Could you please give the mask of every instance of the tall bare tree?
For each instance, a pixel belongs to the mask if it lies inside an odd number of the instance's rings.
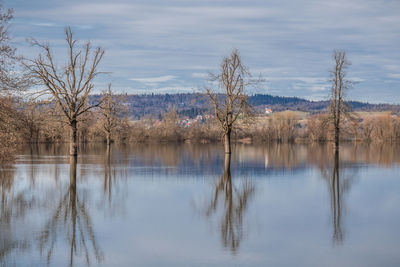
[[[77,40],[73,39],[73,33],[69,27],[65,29],[65,33],[68,51],[67,58],[67,64],[63,67],[56,66],[54,57],[48,44],[39,42],[35,40],[31,42],[41,49],[42,53],[36,59],[28,60],[27,66],[33,75],[45,88],[37,93],[39,94],[50,95],[53,100],[60,106],[70,128],[70,155],[77,155],[78,150],[77,137],[78,122],[80,117],[91,109],[100,105],[102,101],[95,103],[89,103],[89,95],[94,87],[93,81],[95,77],[99,75],[98,66],[105,52],[100,46],[93,50],[89,40],[80,51],[76,49]]]
[[[341,124],[343,116],[347,114],[349,110],[349,106],[345,102],[345,95],[346,91],[352,87],[352,83],[347,77],[347,69],[352,63],[347,59],[345,50],[334,50],[333,55],[335,65],[333,69],[330,73],[331,77],[330,80],[332,84],[331,90],[330,101],[330,114],[331,120],[333,124],[334,130],[334,134],[335,150],[339,150],[340,132]]]
[[[251,75],[246,66],[244,66],[238,50],[234,49],[230,56],[223,58],[218,74],[211,74],[210,82],[218,82],[218,87],[216,91],[210,88],[206,88],[206,92],[210,99],[215,111],[215,115],[223,131],[225,154],[231,154],[231,133],[233,127],[240,115],[249,114],[249,107],[248,98],[245,92],[246,86],[250,84]],[[222,90],[222,94],[218,93]]]

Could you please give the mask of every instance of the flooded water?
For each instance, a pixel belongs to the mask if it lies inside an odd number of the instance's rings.
[[[400,266],[400,167],[400,146],[366,146],[344,145],[337,158],[329,145],[274,145],[268,146],[236,145],[231,159],[225,157],[220,145],[143,145],[123,146],[113,145],[109,152],[101,143],[84,146],[77,160],[69,158],[67,146],[62,145],[25,147],[12,167],[0,169],[0,266],[140,266]]]

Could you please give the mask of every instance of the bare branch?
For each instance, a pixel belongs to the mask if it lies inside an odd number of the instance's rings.
[[[63,67],[56,66],[50,47],[47,43],[41,43],[36,40],[32,39],[31,44],[39,48],[42,53],[35,59],[29,60],[25,60],[25,65],[35,79],[41,84],[46,87],[37,93],[41,95],[49,93],[60,107],[69,122],[71,129],[71,154],[76,154],[77,148],[76,139],[77,123],[82,115],[92,109],[100,106],[102,101],[95,103],[89,103],[89,96],[94,86],[93,81],[96,76],[100,74],[97,69],[100,62],[104,54],[104,50],[99,47],[93,53],[89,42],[87,42],[82,50],[76,50],[77,40],[73,38],[73,33],[70,27],[65,28],[65,38],[67,45],[68,56],[67,65]]]

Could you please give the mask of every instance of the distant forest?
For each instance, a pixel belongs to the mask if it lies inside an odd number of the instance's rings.
[[[151,116],[157,118],[161,118],[161,115],[166,112],[171,108],[175,108],[178,114],[182,116],[187,116],[191,118],[207,113],[212,113],[207,96],[197,93],[181,93],[177,94],[149,94],[125,95],[125,104],[127,105],[129,112],[128,116],[137,119],[147,116]],[[248,97],[250,103],[259,112],[263,112],[266,107],[270,108],[274,111],[293,110],[314,113],[318,113],[326,110],[330,101],[311,101],[296,97],[289,97],[275,96],[267,94],[255,94]],[[380,104],[372,104],[350,100],[349,104],[353,111],[391,111],[395,114],[400,114],[400,105]],[[101,96],[99,95],[94,95],[90,97],[92,101],[98,100]]]

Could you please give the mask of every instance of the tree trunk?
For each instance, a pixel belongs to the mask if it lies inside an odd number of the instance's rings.
[[[229,129],[225,132],[224,139],[224,144],[225,150],[225,154],[231,154],[231,129]]]
[[[70,155],[70,188],[76,188],[76,182],[77,164],[77,156]]]
[[[76,184],[77,162],[77,156],[75,155],[71,155],[70,158],[70,185],[69,190],[70,198],[70,202],[69,204],[71,209],[72,231],[72,236],[70,250],[70,266],[73,266],[73,262],[74,248],[76,245],[76,223],[77,217],[76,196]]]
[[[106,134],[106,140],[107,146],[110,146],[111,144],[111,133],[107,131]]]
[[[339,152],[336,150],[335,152],[334,165],[332,181],[332,195],[333,199],[332,199],[333,224],[334,230],[333,237],[335,242],[337,242],[341,243],[343,239],[343,235],[341,227],[341,191],[340,186],[339,163]]]
[[[78,152],[77,135],[77,122],[78,121],[74,120],[70,123],[71,130],[70,135],[70,155],[73,156],[77,156]]]
[[[230,176],[230,171],[231,159],[231,155],[229,154],[225,154],[224,163],[224,175],[229,176]]]
[[[339,126],[335,126],[335,151],[339,151],[339,144],[340,134],[340,130]]]

